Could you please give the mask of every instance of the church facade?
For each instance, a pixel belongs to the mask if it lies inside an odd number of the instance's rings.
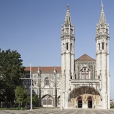
[[[71,108],[96,108],[109,109],[110,107],[110,84],[109,63],[109,38],[110,40],[109,33],[109,26],[106,21],[103,4],[101,7],[100,21],[97,23],[96,32],[96,59],[91,58],[91,57],[86,54],[82,55],[82,56],[75,60],[74,46],[75,44],[74,27],[71,21],[71,18],[69,8],[67,9],[64,24],[62,25],[61,42],[61,67],[32,67],[31,69],[33,80],[33,90],[34,94],[37,94],[39,99],[39,106],[48,107],[58,107],[66,109]],[[26,77],[30,77],[30,68],[26,66],[25,71],[26,71],[25,75]],[[29,87],[29,82],[26,81],[26,84],[24,84],[25,88],[29,90],[28,85]]]

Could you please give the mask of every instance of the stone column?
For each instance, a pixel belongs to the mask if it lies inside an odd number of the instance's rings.
[[[54,86],[54,106],[57,107],[57,72],[54,67],[54,73],[55,81],[54,79],[55,84],[54,82],[55,85]]]
[[[38,83],[38,86],[37,84],[38,89],[38,93],[39,103],[40,104],[38,104],[40,108],[41,106],[41,71],[39,70],[39,66],[38,68],[38,81],[37,79]]]

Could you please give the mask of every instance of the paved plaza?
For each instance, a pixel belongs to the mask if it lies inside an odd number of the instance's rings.
[[[49,109],[47,108],[42,108],[40,109],[34,109],[33,111],[27,110],[0,110],[0,114],[114,114],[114,109],[107,110],[97,109],[71,109],[61,110],[58,108]]]

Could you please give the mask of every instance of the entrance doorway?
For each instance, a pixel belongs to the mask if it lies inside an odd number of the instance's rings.
[[[53,105],[53,100],[52,96],[48,95],[45,95],[42,99],[42,103],[43,107],[52,107]]]
[[[82,98],[80,96],[78,99],[78,108],[82,108]]]
[[[92,108],[92,97],[89,97],[88,100],[88,108]]]

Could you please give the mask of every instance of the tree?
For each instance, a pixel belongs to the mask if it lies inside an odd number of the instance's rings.
[[[35,106],[39,105],[38,104],[38,95],[33,95],[32,98],[32,104]],[[30,104],[30,95],[28,95],[26,99],[26,104]]]
[[[33,99],[32,97],[33,103],[35,106],[38,105],[38,95],[33,95]]]
[[[21,82],[20,78],[23,77],[24,67],[22,66],[22,62],[21,55],[16,51],[12,51],[9,49],[5,51],[0,49],[0,84],[1,82],[0,86],[0,90],[3,90],[1,91],[0,92],[0,98],[3,94],[3,99],[2,97],[1,101],[6,101],[6,99],[8,103],[9,102],[14,101],[15,95],[15,90],[17,86],[22,85],[22,80]]]
[[[27,95],[27,91],[24,90],[21,86],[17,86],[15,90],[15,99],[18,104],[19,102],[19,108],[21,104],[22,107],[22,104],[26,102]]]
[[[26,99],[26,104],[30,104],[30,95],[28,95]]]

